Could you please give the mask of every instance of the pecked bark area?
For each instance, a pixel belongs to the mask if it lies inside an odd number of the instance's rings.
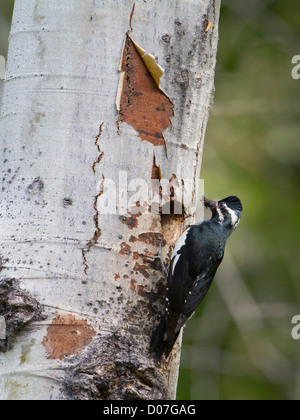
[[[161,243],[166,264],[178,235],[194,220],[198,194],[198,182],[206,124],[212,102],[217,45],[220,0],[118,1],[110,2],[95,0],[90,2],[31,0],[16,0],[10,39],[9,52],[0,121],[1,152],[1,172],[0,229],[2,237],[0,256],[0,313],[7,321],[7,339],[0,342],[0,399],[175,399],[180,356],[180,342],[166,363],[159,368],[148,350],[150,338],[163,310],[165,282],[159,262],[151,257],[157,254]]]

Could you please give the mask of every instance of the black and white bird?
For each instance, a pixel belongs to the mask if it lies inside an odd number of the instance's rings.
[[[165,314],[151,338],[150,351],[155,352],[159,364],[164,353],[168,357],[178,336],[181,329],[194,312],[205,296],[211,284],[217,270],[223,258],[225,246],[228,238],[237,226],[241,218],[242,204],[238,197],[231,196],[216,202],[204,198],[204,205],[211,210],[212,216],[210,220],[195,224],[187,228],[178,239],[174,247],[167,273],[166,301]]]

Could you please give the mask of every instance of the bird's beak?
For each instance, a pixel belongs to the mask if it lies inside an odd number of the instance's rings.
[[[209,200],[205,197],[204,198],[204,203],[205,207],[211,209],[211,210],[215,209],[217,203],[215,201]]]

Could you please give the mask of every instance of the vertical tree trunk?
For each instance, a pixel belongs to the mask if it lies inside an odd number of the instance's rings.
[[[219,0],[150,0],[76,1],[16,0],[11,35],[0,122],[1,144],[1,176],[0,227],[2,243],[0,254],[0,315],[6,319],[6,340],[0,340],[0,399],[158,399],[175,398],[180,354],[180,342],[164,366],[158,368],[148,349],[151,334],[163,310],[164,279],[158,261],[149,258],[157,253],[161,243],[166,263],[179,233],[194,220],[197,197],[197,189],[205,130],[212,98],[218,33]]]

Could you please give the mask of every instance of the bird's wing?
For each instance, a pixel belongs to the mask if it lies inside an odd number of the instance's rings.
[[[185,316],[190,317],[204,298],[211,284],[217,270],[223,258],[223,254],[220,256],[213,254],[209,256],[207,254],[205,264],[199,272],[192,286],[189,291],[185,301],[183,312]]]
[[[193,287],[189,292],[185,301],[184,305],[183,312],[188,319],[193,313],[204,298],[212,282],[213,278],[209,273],[204,273],[204,275],[199,275],[194,283]]]
[[[216,256],[215,249],[207,244],[204,246],[202,238],[198,237],[196,242],[194,238],[190,240],[186,235],[185,245],[179,249],[172,256],[168,274],[167,285],[167,302],[172,310],[185,315],[189,317],[200,303],[206,294],[218,267],[222,260],[223,255]],[[191,229],[190,235],[193,233]]]
[[[188,293],[193,282],[193,278],[189,275],[188,262],[180,254],[179,258],[175,257],[171,261],[168,274],[167,284],[166,303],[174,312],[180,313],[179,314],[183,312],[184,304],[185,299]],[[174,269],[174,265],[176,265],[176,270]]]

